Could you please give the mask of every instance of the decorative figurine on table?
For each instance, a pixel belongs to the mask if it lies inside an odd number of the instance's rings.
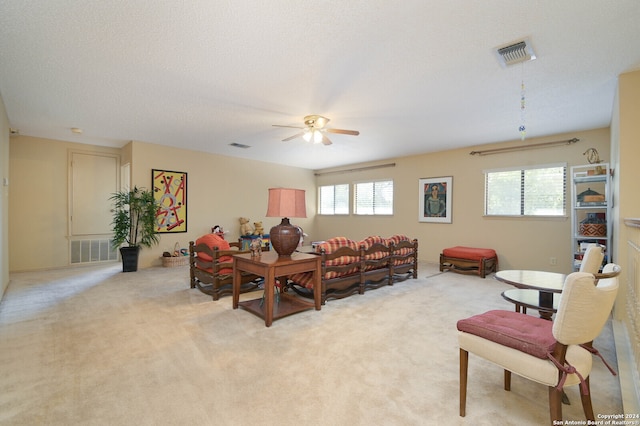
[[[251,253],[251,257],[259,257],[261,256],[262,248],[262,242],[261,238],[257,237],[259,238],[254,238],[251,242],[249,248]]]
[[[249,219],[247,218],[241,217],[239,218],[240,224],[240,236],[252,235],[254,231],[250,224],[249,223]]]

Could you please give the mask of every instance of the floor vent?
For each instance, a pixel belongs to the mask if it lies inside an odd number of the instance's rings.
[[[89,263],[96,262],[101,262],[118,260],[118,251],[111,248],[111,240],[107,239],[92,239],[88,240],[77,240],[71,241],[71,264]]]

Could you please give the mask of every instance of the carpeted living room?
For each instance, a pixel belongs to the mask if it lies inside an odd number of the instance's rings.
[[[318,2],[227,0],[189,2],[104,0],[100,2],[0,0],[0,425],[432,425],[542,425],[562,411],[554,425],[587,424],[583,391],[589,387],[596,424],[640,424],[640,143],[640,3],[636,0],[537,0],[533,2],[407,0],[403,2],[325,0]],[[130,244],[131,204],[118,206],[134,189],[146,195],[146,247]],[[580,273],[594,244],[603,256],[593,271],[616,264],[616,278],[596,284],[594,275]],[[598,330],[594,343],[606,362],[591,354],[587,345],[564,344],[563,326],[576,341],[590,327]],[[468,330],[479,319],[497,322],[476,336]],[[136,253],[135,271],[125,272],[124,250]],[[521,350],[503,342],[525,334]],[[602,303],[591,295],[608,291],[611,297]],[[590,371],[587,383],[571,371]],[[575,297],[574,277],[586,291]],[[224,252],[234,245],[254,253]],[[481,338],[492,343],[474,353]],[[285,295],[280,279],[286,275],[289,285]],[[234,278],[242,291],[231,296]],[[532,361],[530,350],[545,352]],[[566,307],[572,297],[580,310]]]
[[[439,271],[437,264],[420,262],[418,279],[410,279],[345,299],[327,301],[320,311],[311,310],[280,319],[267,329],[261,319],[241,309],[232,310],[230,296],[212,302],[211,297],[189,287],[188,267],[154,267],[123,274],[119,263],[48,271],[15,273],[0,306],[0,374],[3,378],[0,424],[155,425],[159,424],[230,425],[347,425],[500,424],[539,425],[549,423],[547,387],[514,376],[510,393],[502,389],[503,373],[500,368],[471,354],[466,418],[458,415],[458,351],[456,321],[492,309],[514,309],[498,295],[509,286],[494,279]],[[607,414],[622,413],[619,381],[595,358],[590,382],[595,413]],[[594,344],[615,369],[617,361],[609,322]],[[565,389],[571,404],[563,407],[564,420],[585,420],[576,385]],[[243,294],[242,299],[256,297],[256,292]]]

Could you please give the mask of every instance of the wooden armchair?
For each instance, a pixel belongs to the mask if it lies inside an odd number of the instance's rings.
[[[211,247],[203,243],[197,244],[190,240],[189,247],[190,283],[191,288],[197,288],[204,293],[211,295],[214,301],[218,300],[222,296],[232,294],[233,276],[233,255],[250,252],[247,250],[241,250],[241,242],[229,242],[229,250],[222,250],[217,247]],[[252,291],[258,288],[259,282],[258,283],[259,276],[247,273],[243,273],[241,277],[241,293]]]
[[[391,249],[391,275],[394,279],[398,279],[398,275],[406,274],[407,277],[417,278],[418,274],[418,239],[410,239],[403,235],[396,235],[389,238]]]
[[[358,243],[345,237],[334,237],[320,244],[319,251],[321,258],[322,302],[323,306],[328,299],[340,299],[356,293],[364,294],[364,287],[360,273],[361,267],[361,255]],[[313,274],[306,272],[289,276],[288,288],[305,297],[313,298]]]

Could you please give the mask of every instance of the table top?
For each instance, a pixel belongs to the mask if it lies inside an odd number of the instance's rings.
[[[263,251],[260,256],[253,256],[249,253],[237,254],[233,256],[244,260],[248,260],[254,263],[261,264],[267,266],[283,265],[305,260],[318,260],[317,256],[311,254],[295,252],[289,257],[279,257],[278,253],[274,251]]]
[[[551,297],[549,301],[541,300],[541,296],[539,291],[532,289],[511,289],[502,292],[502,297],[506,300],[515,304],[525,306],[525,307],[541,311],[546,311],[554,313],[557,312],[561,295],[557,293],[545,293]]]
[[[531,289],[556,293],[561,293],[563,288],[566,277],[565,274],[544,271],[522,270],[502,270],[495,273],[495,279],[522,289]]]

